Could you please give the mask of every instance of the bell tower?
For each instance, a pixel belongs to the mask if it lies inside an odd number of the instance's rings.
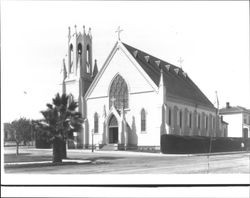
[[[95,69],[91,66],[93,65],[92,52],[93,48],[92,43],[92,39],[91,28],[88,29],[88,32],[85,32],[85,27],[84,25],[82,31],[77,32],[77,27],[75,24],[73,32],[69,26],[68,31],[68,40],[67,44],[68,50],[66,57],[63,60],[63,78],[62,87],[63,93],[70,94],[73,96],[74,100],[78,102],[79,107],[78,108],[82,115],[84,119],[87,117],[86,112],[86,101],[83,99],[94,78],[97,72],[97,66],[95,60]],[[83,140],[80,141],[83,142]]]

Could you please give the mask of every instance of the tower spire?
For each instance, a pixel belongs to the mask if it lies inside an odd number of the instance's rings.
[[[83,35],[85,35],[85,25],[83,25]]]
[[[75,26],[75,34],[77,37],[77,25],[75,24],[74,28]]]
[[[70,41],[71,37],[71,30],[69,25],[68,30],[68,41]]]

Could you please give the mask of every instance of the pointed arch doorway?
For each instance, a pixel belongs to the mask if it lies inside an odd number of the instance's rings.
[[[119,135],[118,130],[119,132],[118,127],[118,122],[115,116],[113,114],[110,118],[108,128],[108,136],[109,144],[117,144],[118,142],[118,133]]]

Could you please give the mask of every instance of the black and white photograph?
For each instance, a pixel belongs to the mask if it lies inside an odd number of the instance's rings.
[[[69,1],[1,1],[1,167],[1,183],[5,185],[160,185],[236,185],[241,190],[228,189],[226,197],[248,197],[250,180],[250,77],[249,54],[249,1]],[[155,197],[154,190],[145,189],[141,197]],[[14,196],[15,192],[6,188],[6,195]],[[123,196],[128,194],[117,194],[116,196]]]

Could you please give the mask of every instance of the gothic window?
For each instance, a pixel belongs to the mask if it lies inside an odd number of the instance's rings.
[[[70,44],[70,54],[69,59],[70,63],[69,68],[69,73],[73,72],[73,61],[74,57],[73,52],[73,46],[74,45]]]
[[[94,115],[94,133],[98,133],[98,115],[96,112]]]
[[[119,75],[117,75],[113,81],[110,88],[109,99],[109,106],[111,107],[113,103],[115,105],[113,106],[117,109],[128,108],[128,88],[126,83],[124,79]]]
[[[79,42],[77,49],[78,56],[77,57],[77,64],[79,65],[81,60],[82,50],[82,46]]]
[[[200,114],[198,114],[197,117],[197,128],[200,129]]]
[[[141,112],[141,131],[144,132],[146,131],[146,114],[145,109],[142,109]]]
[[[179,125],[181,129],[182,126],[182,111],[180,109],[179,114]]]
[[[189,113],[189,128],[192,128],[192,113]]]
[[[167,112],[169,112],[168,117],[168,121],[170,127],[171,125],[171,121],[172,117],[171,113],[171,109],[169,107],[169,111]]]
[[[208,116],[206,114],[205,119],[205,128],[207,131],[208,127]]]
[[[212,129],[215,129],[215,118],[213,116],[211,122],[212,120]]]
[[[116,118],[113,114],[112,117],[110,119],[109,123],[109,127],[118,127],[118,123]]]
[[[87,73],[90,73],[90,64],[91,58],[90,55],[91,57],[90,51],[90,47],[91,46],[87,45],[86,52],[86,67]]]

